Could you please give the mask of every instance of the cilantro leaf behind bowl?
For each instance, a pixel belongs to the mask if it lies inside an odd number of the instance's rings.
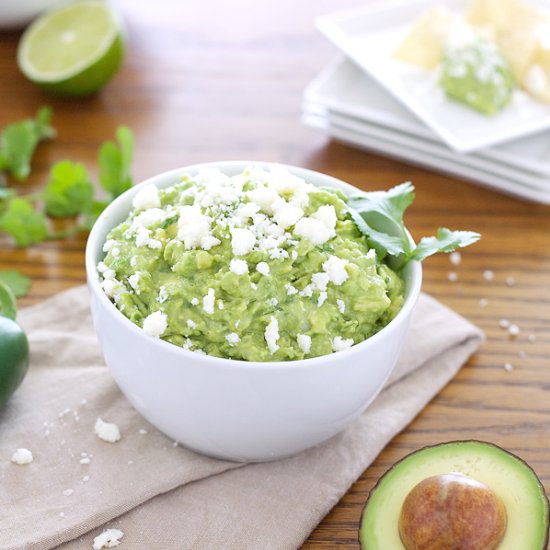
[[[45,139],[52,138],[55,134],[55,130],[50,124],[52,110],[47,107],[42,107],[38,112],[34,119],[26,119],[9,125],[4,129],[0,135],[0,170],[10,172],[12,176],[18,180],[23,180],[27,178],[30,172],[30,163],[36,148],[39,142]]]

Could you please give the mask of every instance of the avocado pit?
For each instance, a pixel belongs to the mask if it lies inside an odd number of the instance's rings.
[[[458,548],[465,550],[495,550],[503,539],[506,529],[507,521],[506,510],[500,498],[486,485],[460,473],[450,473],[433,476],[425,479],[416,485],[405,498],[399,518],[399,533],[406,550],[450,550]]]

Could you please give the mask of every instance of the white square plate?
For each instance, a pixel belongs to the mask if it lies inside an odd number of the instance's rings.
[[[439,145],[382,127],[365,123],[353,118],[329,112],[322,114],[312,106],[305,106],[304,113],[318,116],[325,119],[329,127],[336,127],[345,128],[372,138],[378,138],[405,148],[414,149],[428,154],[432,154],[456,164],[458,170],[461,166],[491,173],[499,177],[511,180],[528,187],[545,191],[550,194],[550,180],[545,177],[536,176],[524,171],[514,169],[473,155],[459,156],[442,144]]]
[[[448,100],[437,84],[434,72],[423,71],[393,58],[393,53],[410,30],[412,21],[435,4],[431,0],[380,0],[362,8],[319,17],[316,22],[320,31],[407,107],[456,151],[469,152],[530,134],[550,127],[550,105],[537,101],[524,92],[516,89],[511,104],[495,116],[488,117],[458,103]],[[467,0],[440,0],[451,10],[464,13],[468,4]]]
[[[350,61],[340,58],[331,63],[313,80],[304,93],[304,99],[310,111],[315,104],[320,112],[347,116],[362,122],[387,128],[436,145],[440,148],[445,146],[436,134],[415,117],[399,102],[390,95],[372,78]],[[453,154],[467,162],[471,157],[491,161],[494,166],[505,171],[510,167],[515,173],[524,172],[526,178],[531,174],[540,180],[544,179],[550,186],[550,131],[546,131],[472,153],[461,155],[448,149],[448,153]]]
[[[322,116],[306,112],[303,117],[304,122],[309,125],[321,129],[331,136],[340,141],[369,151],[373,151],[400,160],[404,160],[412,164],[433,169],[448,174],[459,177],[520,198],[545,204],[550,204],[550,192],[528,186],[509,178],[505,178],[488,171],[478,169],[451,159],[441,157],[436,154],[427,152],[415,147],[407,147],[393,141],[384,139],[379,136],[370,135],[366,132],[360,132],[345,126],[332,123]]]

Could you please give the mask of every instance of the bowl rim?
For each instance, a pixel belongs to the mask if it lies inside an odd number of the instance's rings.
[[[308,177],[324,180],[322,184],[352,191],[362,190],[338,178],[311,169],[275,162],[230,160],[198,163],[159,173],[136,184],[113,200],[100,215],[94,224],[87,239],[85,254],[85,265],[88,289],[110,313],[114,314],[122,324],[137,335],[150,340],[150,344],[171,353],[175,353],[186,359],[191,359],[215,366],[222,365],[239,369],[260,368],[266,370],[295,369],[299,370],[309,368],[333,361],[336,355],[340,359],[344,359],[362,351],[381,339],[396,326],[407,319],[416,305],[420,293],[422,281],[422,267],[419,261],[409,261],[410,275],[402,308],[390,322],[375,334],[345,350],[311,358],[281,361],[248,361],[240,359],[221,358],[184,349],[164,340],[150,336],[144,333],[142,328],[130,321],[114,304],[100,287],[98,274],[95,253],[98,246],[99,235],[107,226],[109,231],[120,222],[112,222],[111,215],[118,210],[120,203],[131,200],[141,188],[153,184],[161,188],[175,184],[182,175],[188,173],[192,174],[202,168],[216,168],[221,171],[238,169],[241,171],[250,166],[264,168],[281,167],[315,185],[320,185],[309,181]],[[408,230],[409,239],[414,242]]]

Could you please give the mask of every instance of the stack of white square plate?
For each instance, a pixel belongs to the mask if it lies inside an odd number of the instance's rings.
[[[550,204],[550,106],[528,98],[525,93],[517,91],[512,105],[496,117],[486,117],[447,100],[430,77],[406,68],[392,60],[389,51],[407,31],[405,26],[396,24],[402,17],[410,25],[415,13],[421,13],[430,0],[418,0],[406,3],[395,0],[361,9],[320,18],[317,23],[323,33],[345,52],[346,56],[331,63],[306,89],[303,100],[303,121],[309,125],[321,129],[338,140],[372,151],[444,172],[529,200]],[[463,4],[462,0],[448,0],[453,6]]]

